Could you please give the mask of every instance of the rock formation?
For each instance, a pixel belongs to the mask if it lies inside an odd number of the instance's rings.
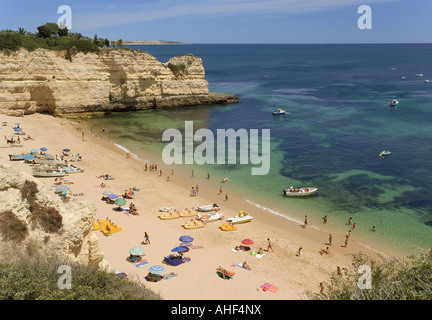
[[[54,115],[61,115],[85,112],[103,112],[174,107],[193,105],[238,102],[238,98],[229,94],[211,93],[208,89],[208,83],[205,79],[205,71],[201,59],[191,54],[170,59],[167,63],[160,62],[150,54],[137,51],[114,49],[104,49],[97,53],[72,53],[67,60],[65,52],[41,49],[30,52],[24,49],[14,52],[0,51],[0,113],[16,116],[38,112],[47,112]]]
[[[53,199],[48,193],[43,184],[28,174],[7,165],[0,164],[0,215],[10,211],[16,219],[26,226],[26,234],[22,241],[4,240],[5,227],[0,228],[0,251],[4,253],[4,248],[12,246],[30,247],[35,251],[56,253],[70,261],[92,266],[103,270],[110,271],[109,263],[104,258],[104,253],[100,250],[98,237],[92,232],[93,222],[95,218],[96,208],[93,202],[69,202],[65,203],[59,199]],[[39,223],[35,223],[36,207],[43,208],[52,208],[62,216],[61,228],[56,232],[47,232]],[[32,199],[23,196],[22,187],[28,182],[36,184],[37,191]]]

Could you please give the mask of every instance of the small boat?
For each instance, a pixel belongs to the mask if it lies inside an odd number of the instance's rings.
[[[276,109],[278,110],[273,111],[273,115],[281,115],[286,113],[286,110],[280,109]]]
[[[423,77],[423,74],[421,72],[420,74],[416,74],[416,77]]]
[[[402,76],[401,79],[404,80],[407,78],[404,76]]]
[[[399,101],[395,99],[391,101],[390,106],[393,106],[391,107],[396,106],[399,104]]]
[[[175,209],[175,208],[171,206],[166,206],[168,207],[162,207],[158,210],[161,212],[167,212],[174,211]]]
[[[382,151],[379,155],[379,157],[387,156],[391,155],[391,152],[389,150],[386,150]]]
[[[228,217],[227,222],[233,223],[231,224],[236,224],[248,222],[252,220],[253,218],[253,217],[249,215],[246,211],[240,211],[238,215],[234,217],[229,218]]]
[[[183,224],[182,227],[186,229],[194,229],[201,228],[205,227],[205,223],[203,221],[194,219],[196,220],[189,221]]]
[[[68,174],[68,173],[61,169],[47,168],[39,168],[34,170],[33,169],[32,175],[36,177],[62,177]]]
[[[24,160],[25,157],[32,156],[35,154],[31,152],[28,153],[14,154],[9,154],[9,158],[11,161]]]
[[[197,215],[197,212],[195,208],[190,209],[186,208],[186,209],[180,212],[180,217],[192,217]]]
[[[80,173],[84,172],[84,169],[79,168],[74,166],[75,165],[63,165],[65,166],[60,166],[59,168],[64,170],[65,171],[70,174],[73,173]]]
[[[158,216],[162,220],[168,220],[180,218],[180,216],[178,212],[176,211],[171,211],[167,212],[164,212]]]
[[[308,196],[314,195],[318,189],[319,188],[311,188],[307,187],[299,188],[294,188],[292,185],[290,188],[282,190],[284,191],[285,196],[295,197]]]
[[[227,222],[227,223],[224,224],[218,227],[223,231],[233,231],[237,230],[237,226],[236,226],[232,224]]]
[[[430,83],[430,80],[426,80],[423,82],[427,83]]]
[[[224,218],[224,214],[218,211],[213,211],[209,213],[200,213],[197,215],[198,219],[202,219],[203,220],[207,223],[209,222],[213,222],[219,220],[223,220]]]
[[[212,205],[199,206],[198,209],[198,211],[205,212],[216,211],[220,210],[220,208],[216,203]]]

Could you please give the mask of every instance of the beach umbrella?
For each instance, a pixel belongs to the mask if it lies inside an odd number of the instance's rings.
[[[183,235],[185,236],[182,236],[178,239],[182,242],[189,243],[193,241],[194,239],[191,237],[187,235]]]
[[[47,148],[45,147],[40,148],[41,151],[47,151]]]
[[[70,152],[70,149],[63,149],[64,152]]]
[[[255,242],[249,239],[245,239],[240,242],[245,245],[250,245],[254,243]]]
[[[126,204],[126,200],[123,198],[119,198],[115,200],[115,204],[119,206],[120,207]]]
[[[61,185],[63,186],[60,186],[55,189],[55,193],[61,193],[70,189],[68,186],[67,186]]]
[[[115,199],[119,197],[119,196],[113,193],[109,194],[107,197],[110,199]]]
[[[130,190],[126,192],[127,195],[132,196],[134,195],[134,192]]]
[[[22,124],[18,122],[16,123],[15,124],[15,125],[19,125]]]
[[[60,195],[64,197],[68,197],[72,196],[73,193],[69,190],[64,190],[66,191],[63,191]]]
[[[145,250],[143,248],[139,247],[133,247],[135,248],[131,248],[129,251],[130,254],[135,256],[142,255],[144,254]]]
[[[163,266],[159,265],[154,265],[150,267],[148,271],[153,274],[162,274],[165,270],[165,268]]]
[[[57,177],[57,179],[56,177],[54,181],[58,182],[59,181],[63,181],[63,178],[59,177]]]
[[[178,246],[180,247],[176,247],[171,250],[173,252],[185,252],[189,251],[189,248],[182,246]]]
[[[107,196],[111,194],[115,194],[111,191],[107,190],[108,191],[104,191],[103,194],[103,195]]]
[[[32,160],[35,158],[33,156],[27,155],[29,156],[25,156],[24,159],[25,160]]]
[[[20,132],[23,130],[20,128],[15,128],[14,131],[16,132]]]

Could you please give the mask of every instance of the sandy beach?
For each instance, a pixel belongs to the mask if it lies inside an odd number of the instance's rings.
[[[8,154],[27,152],[34,148],[46,147],[50,154],[59,155],[65,147],[82,155],[82,161],[74,163],[86,172],[68,175],[67,179],[72,182],[71,190],[77,194],[82,192],[82,196],[73,197],[71,201],[93,201],[97,208],[96,219],[109,218],[123,229],[107,237],[99,231],[91,231],[97,233],[103,251],[112,268],[127,273],[130,280],[138,281],[160,294],[165,299],[196,300],[281,300],[306,299],[305,291],[319,292],[319,283],[327,281],[338,266],[342,268],[351,264],[351,254],[360,251],[376,256],[376,251],[362,246],[353,229],[348,247],[343,247],[345,235],[332,232],[331,219],[325,226],[322,221],[309,221],[307,227],[260,209],[235,196],[235,192],[229,189],[229,200],[225,202],[224,195],[218,195],[219,182],[196,175],[192,178],[189,171],[170,174],[171,169],[156,155],[149,155],[148,159],[159,164],[157,172],[144,171],[145,164],[132,157],[127,157],[126,152],[112,144],[94,135],[76,121],[58,118],[42,114],[35,114],[22,117],[0,116],[1,122],[6,121],[8,125],[0,128],[4,137],[13,134],[12,124],[18,122],[25,133],[31,135],[35,140],[22,141],[23,148],[9,148],[4,141],[0,150],[0,161],[26,172],[32,172],[28,164],[9,161]],[[216,203],[220,206],[226,218],[236,216],[241,209],[248,212],[255,218],[250,222],[239,225],[236,231],[222,231],[218,228],[224,221],[209,222],[203,229],[185,230],[181,225],[191,218],[164,220],[158,218],[160,207],[173,206],[178,210]],[[102,193],[107,190],[120,194],[133,187],[140,189],[127,204],[133,201],[140,215],[132,215],[113,210],[114,206],[101,201]],[[185,254],[191,261],[175,267],[161,263],[164,257],[180,244],[179,238],[183,235],[192,235],[194,248]],[[163,265],[166,273],[175,272],[178,276],[154,283],[144,280],[150,265]],[[129,256],[129,249],[138,246],[144,248],[148,266],[140,269],[125,259]],[[267,249],[269,237],[273,251],[264,251],[264,256],[258,258],[248,252],[233,252],[233,248],[241,244],[242,239],[250,239],[255,242],[250,246],[252,250]],[[215,273],[218,265],[236,273],[231,280],[223,280]],[[54,197],[58,197],[52,186],[54,178],[41,178]],[[326,249],[329,233],[334,237],[329,254],[319,254],[320,249]],[[199,184],[199,194],[195,197],[190,197],[190,188]],[[266,283],[273,285],[277,290],[263,291],[260,287]],[[246,261],[252,270],[246,270],[234,265]],[[114,180],[104,180],[97,177],[109,173]],[[150,244],[143,244],[145,231],[149,234]],[[296,255],[299,247],[303,247],[301,256]],[[388,256],[398,253],[385,251]],[[164,171],[159,177],[159,169]],[[383,252],[379,247],[373,249]],[[168,175],[171,181],[165,181]]]

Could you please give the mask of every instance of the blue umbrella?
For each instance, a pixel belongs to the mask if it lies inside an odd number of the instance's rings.
[[[25,155],[24,160],[32,160],[35,158],[32,156],[26,156]]]
[[[47,148],[45,147],[40,148],[41,151],[47,151]]]
[[[64,152],[70,152],[70,149],[63,149]]]
[[[165,270],[165,268],[163,266],[159,265],[154,265],[150,267],[148,271],[151,273],[156,274],[162,274]]]
[[[131,249],[130,249],[129,253],[132,255],[136,256],[144,254],[145,250],[143,248],[139,247],[135,247]]]
[[[193,241],[194,239],[192,237],[185,235],[183,236],[182,236],[178,239],[182,242],[189,243]]]
[[[103,194],[103,195],[107,196],[111,194],[115,194],[111,191],[107,190],[108,191],[104,191]]]
[[[107,197],[110,199],[114,199],[119,197],[119,196],[113,193],[109,194]]]
[[[20,125],[22,123],[17,123],[19,122],[15,123],[15,125]]]
[[[185,247],[181,246],[177,247],[176,247],[171,250],[173,252],[182,252],[189,251],[189,249]]]
[[[20,132],[23,130],[20,128],[15,128],[14,131],[16,132]]]

